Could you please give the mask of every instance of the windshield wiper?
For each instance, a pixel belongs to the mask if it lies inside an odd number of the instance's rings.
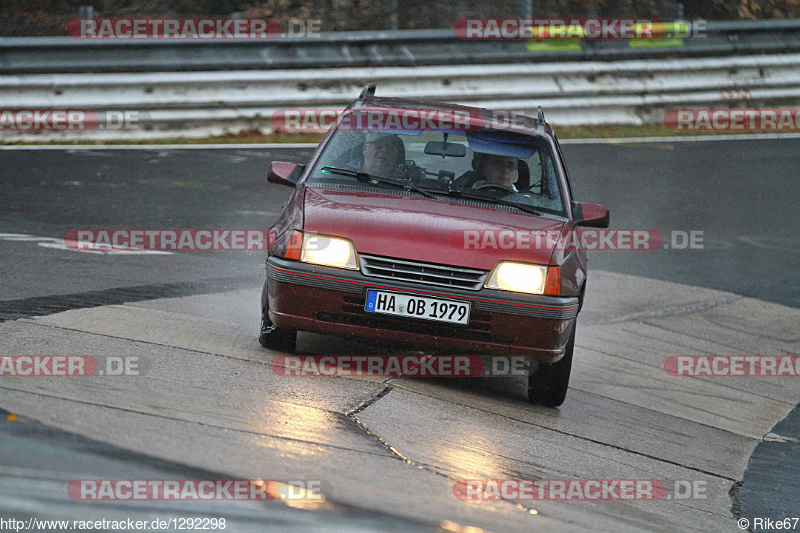
[[[542,216],[542,213],[526,205],[498,198],[471,193],[466,193],[460,189],[453,189],[446,193],[448,196],[479,200],[517,208],[528,213],[533,214],[538,216]]]
[[[355,177],[359,182],[368,182],[373,181],[378,183],[390,185],[398,187],[408,191],[412,191],[431,199],[435,199],[435,197],[427,192],[411,184],[370,174],[362,171],[356,171],[329,166],[323,166],[321,170],[332,173]]]

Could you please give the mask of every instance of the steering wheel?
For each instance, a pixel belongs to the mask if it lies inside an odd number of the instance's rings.
[[[505,193],[516,193],[516,191],[510,187],[498,184],[486,183],[474,188],[475,190],[484,189],[494,190],[495,191]]]

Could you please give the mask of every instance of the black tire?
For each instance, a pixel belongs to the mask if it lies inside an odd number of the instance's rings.
[[[288,329],[279,328],[270,321],[268,314],[268,308],[262,309],[262,317],[259,338],[259,342],[262,347],[276,351],[292,353],[296,348],[297,331]]]
[[[528,387],[529,401],[534,404],[551,407],[557,407],[563,404],[567,394],[571,370],[574,347],[576,326],[573,325],[572,332],[568,341],[564,357],[554,364],[539,364],[536,372],[528,376]]]

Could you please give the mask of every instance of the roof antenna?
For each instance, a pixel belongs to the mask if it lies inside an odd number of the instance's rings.
[[[541,123],[545,123],[545,118],[543,110],[541,106],[537,106],[537,122]]]
[[[374,96],[376,89],[376,83],[370,83],[364,87],[359,95],[358,100],[363,100],[368,97]]]

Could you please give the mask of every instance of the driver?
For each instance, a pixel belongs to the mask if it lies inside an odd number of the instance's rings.
[[[405,150],[404,145],[399,136],[394,134],[370,133],[367,137],[363,147],[363,163],[362,170],[373,175],[383,177],[393,177],[401,172],[405,159]]]
[[[505,156],[480,153],[476,153],[473,158],[473,166],[479,177],[472,185],[473,189],[488,185],[498,185],[506,187],[516,192],[519,192],[514,185],[517,181],[519,176],[518,169],[518,158],[511,156]]]

